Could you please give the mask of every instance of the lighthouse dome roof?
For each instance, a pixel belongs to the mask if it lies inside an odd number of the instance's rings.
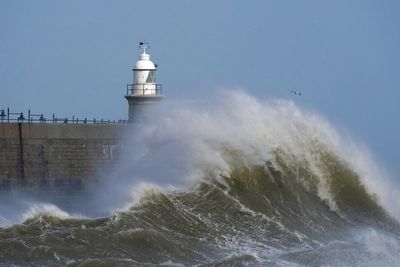
[[[139,59],[136,63],[134,67],[134,70],[154,70],[156,69],[155,65],[150,59],[150,55],[145,53],[141,53],[143,54],[140,54]]]

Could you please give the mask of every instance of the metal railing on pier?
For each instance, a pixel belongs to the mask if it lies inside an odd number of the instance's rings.
[[[123,119],[115,120],[108,120],[100,119],[92,118],[94,119],[88,118],[79,118],[74,116],[70,117],[57,117],[54,112],[49,118],[41,114],[37,114],[31,113],[31,110],[29,108],[26,118],[24,112],[11,112],[9,108],[5,109],[0,109],[0,123],[51,123],[56,124],[61,123],[66,124],[70,123],[71,124],[119,124],[128,123],[128,120],[121,120]]]

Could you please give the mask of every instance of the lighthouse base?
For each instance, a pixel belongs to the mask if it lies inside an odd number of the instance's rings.
[[[158,102],[164,98],[160,95],[127,95],[124,97],[128,100],[129,110],[129,114],[128,121],[131,122],[143,122],[147,121],[151,119],[150,116],[149,111],[154,103]]]

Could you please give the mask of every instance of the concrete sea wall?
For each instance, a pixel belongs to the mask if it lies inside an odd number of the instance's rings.
[[[104,173],[118,163],[124,131],[129,126],[116,124],[48,124],[16,123],[0,123],[0,188],[5,189],[24,186],[33,187],[38,187],[42,186],[53,187],[83,188],[90,183],[98,181]]]

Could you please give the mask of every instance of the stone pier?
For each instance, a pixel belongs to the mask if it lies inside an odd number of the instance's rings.
[[[34,187],[44,186],[49,187],[58,187],[81,188],[99,180],[103,174],[109,170],[118,162],[124,133],[128,126],[123,124],[58,124],[24,123],[0,123],[0,189],[6,189],[23,186]]]

